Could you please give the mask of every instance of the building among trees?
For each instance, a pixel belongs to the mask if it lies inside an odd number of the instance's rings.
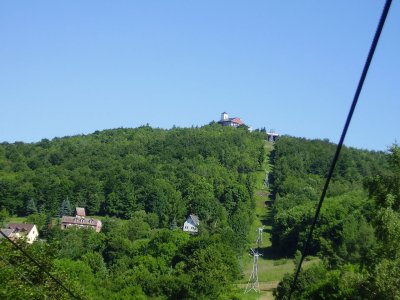
[[[193,214],[190,214],[188,218],[186,220],[183,227],[183,231],[192,233],[196,233],[198,232],[199,220],[198,216]]]
[[[102,227],[102,223],[100,220],[91,218],[86,218],[86,213],[84,208],[82,208],[76,207],[76,213],[75,217],[67,216],[62,216],[61,223],[61,229],[65,229],[72,226],[83,228],[82,227],[94,229],[96,232],[100,232]]]
[[[11,223],[5,229],[1,229],[1,230],[6,236],[12,240],[15,240],[21,238],[25,238],[27,243],[31,244],[36,240],[37,240],[39,234],[37,228],[35,224],[29,224]]]
[[[221,120],[217,122],[223,126],[226,126],[237,127],[241,125],[244,125],[244,122],[238,117],[229,118],[228,114],[225,112],[224,111],[221,115]]]

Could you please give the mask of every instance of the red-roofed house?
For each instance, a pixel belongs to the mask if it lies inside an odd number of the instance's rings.
[[[240,125],[244,125],[244,123],[241,119],[237,117],[231,118],[229,118],[228,114],[225,112],[224,111],[221,115],[221,120],[217,122],[223,126],[226,126],[237,127]]]

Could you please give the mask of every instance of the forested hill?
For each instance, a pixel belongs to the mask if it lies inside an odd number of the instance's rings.
[[[211,124],[200,128],[176,128],[165,130],[145,126],[134,129],[107,130],[87,135],[59,138],[32,143],[0,143],[0,225],[6,224],[10,215],[24,217],[37,225],[43,241],[28,245],[19,240],[19,244],[82,299],[237,299],[242,292],[234,284],[241,276],[239,260],[248,248],[248,234],[255,215],[255,186],[256,172],[261,171],[265,157],[265,133],[248,131],[246,127],[232,128]],[[400,257],[400,151],[396,145],[388,153],[367,151],[344,147],[315,230],[309,254],[320,256],[320,262],[302,272],[292,299],[399,299]],[[275,144],[270,158],[273,169],[268,179],[273,197],[271,222],[272,252],[276,257],[297,257],[303,245],[336,145],[325,141],[282,136]],[[0,280],[0,299],[42,299],[44,295],[52,299],[69,299],[68,294],[9,244],[0,242]],[[61,229],[57,221],[60,215],[70,214],[74,206],[85,207],[89,215],[101,217],[103,224],[102,232],[81,228]],[[186,217],[193,212],[200,218],[199,235],[190,235],[180,229]],[[293,277],[287,274],[274,293],[278,299],[286,299]]]
[[[160,221],[164,226],[174,218],[180,221],[190,212],[195,212],[204,220],[213,220],[223,207],[230,210],[226,195],[232,190],[241,189],[247,186],[246,193],[252,189],[246,174],[260,167],[264,153],[261,133],[250,133],[244,129],[236,130],[215,125],[200,128],[163,130],[146,126],[135,129],[123,129],[107,130],[84,136],[77,136],[53,139],[31,144],[18,143],[12,144],[4,143],[0,145],[0,207],[6,207],[11,214],[25,215],[31,213],[28,203],[33,199],[39,211],[57,215],[62,202],[67,199],[74,205],[85,207],[90,215],[104,215],[128,218],[133,211],[142,210],[155,213],[160,217]]]
[[[400,148],[395,145],[387,152],[373,152],[348,148],[343,149],[313,234],[308,254],[320,256],[321,261],[306,270],[302,270],[292,295],[292,299],[400,299],[400,175]],[[271,176],[275,199],[273,207],[272,242],[275,251],[280,254],[294,256],[298,260],[307,235],[335,148],[333,144],[324,141],[310,140],[288,137],[283,137],[276,143],[272,159],[275,166]],[[278,299],[286,299],[294,276],[289,273],[278,286],[275,295]]]
[[[20,244],[79,296],[85,299],[203,299],[231,298],[236,293],[234,283],[240,276],[239,259],[248,245],[247,236],[254,217],[254,172],[260,170],[264,160],[265,135],[259,132],[249,132],[246,127],[232,128],[211,124],[200,128],[176,128],[169,130],[157,129],[146,126],[134,129],[105,130],[88,135],[59,138],[31,144],[17,143],[0,145],[0,223],[6,223],[8,214],[26,216],[28,221],[37,224],[40,234],[46,241],[35,243],[31,246]],[[43,274],[8,243],[0,243],[0,253],[4,254],[0,263],[0,293],[4,299],[42,299],[45,294],[50,298],[69,299],[68,295],[48,277]],[[90,229],[69,228],[62,231],[57,223],[59,216],[71,213],[74,206],[85,207],[89,215],[102,217],[103,227],[99,234]],[[195,214],[200,218],[199,235],[190,235],[182,230],[183,222],[189,214]],[[21,276],[28,278],[27,282],[21,281]]]
[[[273,209],[274,217],[274,224],[272,232],[272,244],[281,253],[293,255],[296,250],[301,248],[306,232],[306,228],[311,222],[317,202],[321,194],[330,164],[337,146],[327,141],[319,140],[310,140],[292,137],[282,137],[276,144],[271,157],[274,167],[270,180],[272,184],[272,189],[275,200]],[[311,248],[311,254],[315,254],[321,249],[321,241],[334,242],[333,237],[338,238],[342,219],[350,215],[356,217],[357,213],[362,215],[368,213],[361,210],[366,208],[362,205],[368,198],[363,188],[365,180],[387,169],[388,165],[385,153],[343,147],[327,193],[327,200],[323,208],[319,231],[316,235]]]

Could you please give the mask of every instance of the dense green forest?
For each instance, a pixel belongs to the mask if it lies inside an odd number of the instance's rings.
[[[321,262],[308,269],[301,272],[292,299],[400,299],[400,242],[400,149],[394,145],[388,153],[367,151],[348,148],[343,149],[339,160],[313,236],[309,254],[317,255],[321,258]],[[276,252],[292,256],[298,259],[318,201],[331,159],[336,146],[326,141],[310,140],[288,137],[283,137],[276,143],[272,157],[274,169],[269,179],[272,183],[275,200],[273,208],[272,242]],[[275,295],[278,299],[287,299],[294,274],[288,274],[278,286]]]
[[[144,126],[139,128],[106,130],[88,135],[43,140],[37,143],[1,143],[0,148],[0,223],[6,223],[10,216],[25,217],[27,221],[38,225],[43,241],[28,245],[19,240],[20,246],[41,262],[81,299],[240,299],[242,293],[234,284],[242,275],[240,257],[247,254],[249,230],[255,216],[255,172],[262,171],[265,154],[265,133],[211,124],[200,128],[176,128],[165,130]],[[388,152],[377,152],[344,147],[339,160],[319,218],[308,255],[318,256],[320,260],[301,272],[292,299],[400,299],[400,148],[394,145]],[[267,179],[273,200],[271,223],[272,253],[276,258],[291,257],[298,261],[336,145],[325,140],[313,140],[284,136],[275,143],[270,159],[272,170]],[[20,299],[69,298],[67,293],[7,242],[0,244],[0,299]],[[61,229],[56,220],[62,215],[71,214],[74,206],[85,207],[90,215],[103,219],[103,229],[99,234],[90,229]],[[189,213],[198,214],[200,221],[199,235],[191,235],[180,230]],[[287,299],[294,274],[286,274],[274,292],[276,299]]]
[[[336,145],[327,141],[311,140],[289,137],[283,137],[276,144],[271,157],[274,168],[270,180],[272,184],[272,191],[275,198],[273,211],[274,217],[274,225],[272,233],[272,244],[281,253],[293,255],[297,249],[301,249],[307,227],[310,223],[315,211],[316,204],[321,194],[322,189],[335,149]],[[387,164],[384,152],[372,152],[344,147],[334,172],[322,213],[317,231],[311,249],[311,254],[315,254],[321,249],[321,242],[325,243],[336,242],[339,237],[337,231],[340,227],[338,221],[342,222],[344,217],[350,215],[358,222],[362,217],[372,213],[367,204],[370,203],[363,188],[363,183],[365,179],[387,168]]]
[[[41,235],[46,241],[35,243],[31,246],[21,244],[80,297],[91,299],[199,299],[232,298],[236,292],[233,283],[241,276],[239,258],[246,248],[248,231],[253,219],[254,203],[254,172],[260,169],[264,159],[264,135],[259,132],[250,132],[245,128],[230,128],[211,124],[200,128],[174,128],[170,130],[157,129],[146,126],[134,129],[107,130],[86,135],[43,140],[37,143],[1,143],[0,148],[0,222],[5,223],[9,215],[27,216],[27,220],[38,225]],[[66,293],[7,243],[0,243],[2,256],[0,272],[0,299],[18,299],[69,298]],[[89,215],[101,217],[104,223],[100,234],[91,230],[71,228],[62,231],[54,218],[69,213],[74,206],[85,207]],[[199,235],[190,235],[181,230],[184,220],[192,212],[200,217]]]

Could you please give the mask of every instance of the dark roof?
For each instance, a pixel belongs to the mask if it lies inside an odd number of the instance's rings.
[[[33,228],[36,225],[32,224],[22,224],[16,223],[12,223],[8,225],[8,229],[13,229],[17,231],[25,231],[30,232]]]
[[[199,225],[199,217],[196,215],[192,214],[188,217],[191,218],[196,226]]]
[[[0,229],[0,231],[4,233],[7,237],[9,237],[13,234],[11,233],[14,233],[14,229]],[[0,235],[0,238],[4,238],[3,235]]]

